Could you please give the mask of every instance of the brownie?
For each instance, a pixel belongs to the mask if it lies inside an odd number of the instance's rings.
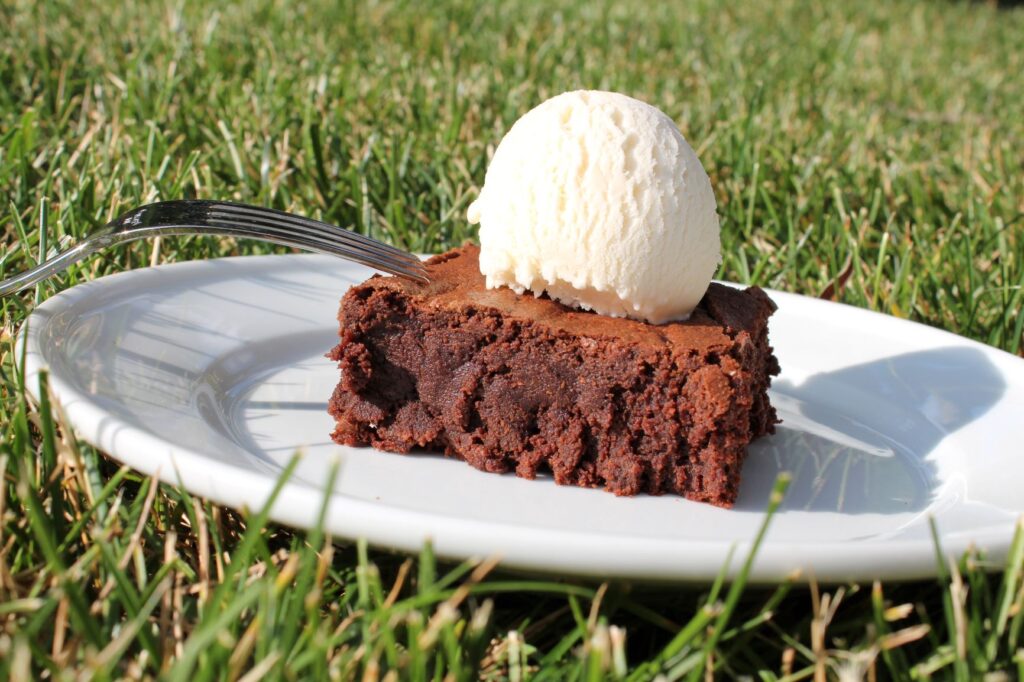
[[[656,325],[569,308],[544,296],[519,295],[507,288],[487,290],[478,266],[478,247],[464,246],[426,261],[431,283],[421,284],[394,277],[375,276],[345,293],[339,311],[340,342],[328,355],[339,363],[342,377],[328,405],[336,422],[333,440],[343,445],[364,445],[404,454],[416,447],[446,453],[486,472],[513,472],[528,479],[549,472],[559,484],[600,487],[619,495],[673,493],[727,508],[735,502],[748,443],[773,430],[777,419],[766,392],[779,368],[768,341],[768,319],[776,307],[763,291],[755,287],[742,290],[713,283],[688,321]]]

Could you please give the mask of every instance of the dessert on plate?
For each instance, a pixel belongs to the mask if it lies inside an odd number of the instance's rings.
[[[728,508],[735,501],[748,444],[773,429],[777,420],[766,393],[779,368],[768,341],[768,319],[776,307],[756,286],[743,290],[709,282],[720,261],[719,227],[713,191],[703,166],[671,120],[656,108],[617,93],[582,91],[555,96],[524,115],[508,132],[493,156],[480,197],[469,207],[469,220],[480,223],[480,247],[467,245],[427,260],[430,284],[377,275],[346,292],[339,311],[340,343],[329,353],[341,368],[341,379],[328,405],[335,422],[334,441],[398,452],[421,448],[443,452],[488,472],[513,472],[528,479],[549,471],[557,483],[602,488],[620,495],[673,493]]]

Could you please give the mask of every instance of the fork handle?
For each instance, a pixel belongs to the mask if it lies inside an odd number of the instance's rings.
[[[161,225],[141,226],[126,230],[122,229],[117,231],[108,225],[106,230],[91,234],[81,242],[28,270],[0,281],[0,297],[16,293],[53,276],[102,249],[126,242],[160,236],[184,236],[197,234],[255,239],[306,250],[316,250],[326,254],[331,252],[282,236],[264,236],[256,237],[251,233],[226,227],[216,227],[197,225]],[[371,267],[377,264],[370,262]]]
[[[86,240],[28,270],[15,275],[0,282],[0,297],[16,293],[34,285],[59,273],[103,247],[106,244],[98,244],[90,240]]]
[[[115,231],[109,224],[105,229],[91,234],[83,241],[26,271],[0,281],[0,297],[16,293],[34,285],[63,271],[74,264],[103,249],[122,243],[152,237],[167,235],[189,235],[197,232],[211,234],[216,232],[200,227],[164,226],[142,226],[129,230]]]

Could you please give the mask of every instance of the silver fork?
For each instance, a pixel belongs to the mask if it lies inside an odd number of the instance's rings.
[[[0,296],[16,293],[62,271],[77,262],[101,249],[128,241],[157,236],[203,234],[249,238],[342,257],[397,276],[424,283],[429,281],[425,267],[417,257],[394,247],[336,226],[278,210],[224,201],[181,200],[153,203],[128,211],[73,246],[27,271],[0,282]]]

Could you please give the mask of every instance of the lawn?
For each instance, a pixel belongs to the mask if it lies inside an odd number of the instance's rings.
[[[953,331],[1019,355],[1024,348],[1024,8],[950,1],[593,3],[577,0],[521,3],[307,2],[244,0],[232,4],[186,0],[128,3],[12,0],[0,4],[0,212],[4,233],[0,272],[6,277],[131,207],[154,200],[184,197],[235,199],[310,214],[417,251],[436,252],[474,236],[464,211],[482,183],[490,152],[514,119],[551,94],[580,87],[618,90],[655,104],[674,118],[712,176],[722,218],[724,263],[718,277],[842,301]],[[111,250],[24,294],[3,300],[0,427],[0,679],[351,679],[727,679],[976,679],[1024,679],[1024,541],[1006,571],[994,572],[977,553],[943,564],[939,580],[897,584],[660,587],[523,577],[490,564],[436,562],[429,548],[411,558],[272,525],[259,512],[244,516],[135,474],[86,445],[49,409],[28,402],[12,345],[13,334],[36,303],[81,281],[153,263],[266,252],[267,246],[214,238],[173,238]]]

